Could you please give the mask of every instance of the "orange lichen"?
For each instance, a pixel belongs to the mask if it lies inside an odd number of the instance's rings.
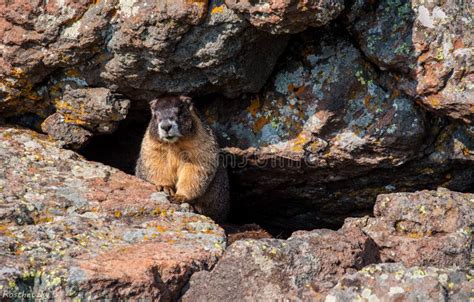
[[[430,105],[436,108],[437,106],[438,108],[441,103],[441,98],[437,95],[431,95],[427,97],[427,100]]]
[[[423,237],[423,234],[421,233],[415,232],[411,232],[413,233],[409,233],[408,232],[407,237],[414,239],[418,239]]]
[[[66,114],[62,116],[64,116],[64,122],[66,123],[78,125],[83,125],[87,124],[87,122],[80,119],[78,119],[70,115]]]
[[[78,71],[75,69],[69,69],[66,71],[66,75],[70,77],[78,77],[80,75],[79,71]]]
[[[400,91],[395,89],[396,90],[393,90],[390,96],[391,101],[392,100],[400,96]]]
[[[250,114],[254,117],[255,117],[260,108],[260,100],[257,96],[257,98],[252,100],[250,105],[247,109]]]
[[[253,126],[253,132],[256,133],[260,132],[263,127],[268,123],[268,119],[265,117],[260,117],[260,118],[256,120]]]
[[[12,68],[11,75],[12,76],[16,78],[20,78],[25,75],[25,73],[22,69],[18,68],[14,68],[16,67]]]
[[[302,99],[305,92],[305,86],[300,86],[302,87],[297,88],[295,92],[295,95],[300,99]]]
[[[316,142],[312,142],[309,146],[310,151],[313,153],[315,153],[319,151],[320,148],[321,150],[321,146],[322,144],[318,141],[314,141]]]
[[[369,94],[365,97],[364,102],[365,107],[369,108],[370,105],[371,95]]]
[[[287,88],[289,93],[293,92],[295,88],[294,84],[292,83],[290,83]]]
[[[158,226],[160,225],[156,226],[156,230],[161,233],[162,232],[164,232],[168,229],[162,226]]]

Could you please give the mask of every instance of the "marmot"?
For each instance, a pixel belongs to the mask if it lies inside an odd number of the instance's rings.
[[[220,150],[215,136],[210,128],[202,122],[194,107],[190,97],[182,96],[168,96],[150,102],[152,116],[142,142],[140,154],[136,167],[136,176],[155,184],[159,190],[169,194],[171,201],[180,203],[187,202],[199,213],[210,217],[218,222],[224,222],[230,209],[228,176],[226,169],[219,162],[219,154]]]

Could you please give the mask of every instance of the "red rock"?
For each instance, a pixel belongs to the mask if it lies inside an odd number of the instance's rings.
[[[58,144],[32,131],[2,127],[0,131],[0,210],[0,249],[2,268],[0,272],[0,294],[18,296],[28,294],[47,300],[79,299],[83,300],[118,299],[176,300],[193,273],[213,266],[225,247],[225,235],[222,229],[206,217],[190,213],[186,208],[168,202],[164,194],[156,192],[155,186],[107,166],[87,161],[76,153],[58,148]]]
[[[454,266],[467,269],[471,266],[470,259],[472,244],[472,234],[471,225],[474,220],[474,212],[472,206],[474,199],[474,194],[453,192],[441,188],[436,191],[423,191],[412,193],[395,193],[378,196],[374,211],[375,218],[349,219],[344,226],[352,228],[356,225],[362,228],[364,232],[376,242],[380,249],[380,255],[382,262],[400,262],[409,267],[417,265],[424,266],[450,267]]]
[[[354,272],[368,264],[377,261],[377,250],[373,242],[358,229],[341,231],[319,230],[308,232],[296,232],[287,240],[269,239],[237,241],[231,245],[211,272],[201,272],[194,274],[191,279],[189,289],[183,297],[183,301],[232,301],[255,300],[289,300],[314,299],[321,296],[324,292],[334,286],[337,280],[347,272]]]

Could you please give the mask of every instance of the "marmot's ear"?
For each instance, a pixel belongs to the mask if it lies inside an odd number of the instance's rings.
[[[187,104],[189,109],[189,110],[193,110],[194,107],[193,106],[192,98],[187,96],[180,96],[180,100]]]
[[[155,114],[155,110],[154,110],[156,103],[157,105],[158,99],[155,99],[149,102],[150,110],[153,117]]]

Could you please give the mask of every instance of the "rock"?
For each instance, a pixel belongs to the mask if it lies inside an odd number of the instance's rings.
[[[373,242],[358,229],[354,229],[345,231],[317,230],[309,232],[302,231],[295,233],[287,240],[269,239],[237,241],[231,245],[211,272],[199,272],[192,276],[189,289],[183,296],[183,301],[234,301],[259,300],[299,300],[303,297],[315,298],[326,290],[331,288],[344,273],[353,272],[377,260],[377,250]]]
[[[97,133],[104,134],[112,133],[120,121],[124,119],[127,115],[130,104],[130,100],[121,99],[119,95],[112,94],[110,90],[103,88],[71,89],[67,86],[62,99],[56,103],[57,111],[73,124],[80,125],[85,128]]]
[[[66,147],[77,149],[84,146],[94,134],[108,134],[113,132],[118,126],[118,122],[124,119],[127,115],[130,104],[129,100],[122,99],[105,88],[88,88],[72,89],[68,84],[61,99],[55,99],[55,105],[57,112],[47,118],[42,125],[42,130],[53,138],[64,143]]]
[[[222,226],[226,232],[227,236],[227,240],[228,246],[235,242],[239,240],[248,239],[256,239],[273,238],[273,236],[267,231],[256,224],[246,224],[242,225],[234,224],[226,224]]]
[[[209,6],[207,1],[153,1],[149,0],[133,1],[68,1],[38,1],[25,1],[7,2],[0,4],[0,40],[2,51],[0,58],[0,112],[11,115],[27,112],[33,112],[45,117],[51,114],[49,106],[57,108],[55,103],[50,101],[50,95],[56,94],[59,86],[72,82],[82,89],[93,89],[87,94],[94,94],[94,88],[107,89],[124,94],[126,98],[137,100],[149,100],[159,95],[172,93],[185,94],[206,94],[217,92],[230,96],[236,96],[244,92],[257,92],[264,84],[287,41],[286,36],[276,36],[260,31],[249,25],[245,19],[226,7],[222,1],[214,1]],[[74,110],[81,105],[73,102]]]
[[[237,215],[246,215],[264,227],[290,230],[324,227],[339,228],[346,216],[366,214],[370,210],[377,195],[402,190],[434,189],[441,184],[459,191],[467,190],[473,183],[474,136],[469,127],[435,118],[422,112],[413,98],[398,89],[393,90],[386,86],[376,69],[364,59],[363,55],[342,31],[325,29],[320,31],[307,31],[293,38],[287,53],[267,85],[260,94],[245,96],[237,100],[216,99],[203,105],[204,116],[220,137],[231,172],[231,186]]]
[[[148,90],[153,98],[158,94],[191,94],[195,93],[206,94],[217,92],[230,96],[236,96],[244,92],[257,92],[264,84],[271,72],[276,60],[286,45],[287,38],[275,36],[259,31],[248,24],[245,19],[239,16],[219,1],[213,1],[207,12],[207,1],[190,2],[186,1],[179,1],[184,8],[201,7],[203,17],[200,22],[190,24],[186,21],[185,14],[181,10],[172,11],[169,6],[176,1],[167,1],[167,6],[150,9],[150,5],[134,4],[132,14],[121,12],[115,21],[116,27],[108,46],[115,55],[111,60],[105,63],[105,72],[102,76],[107,82],[119,85],[121,91],[133,91],[136,98],[140,92],[145,98]],[[163,19],[148,23],[152,16],[159,14],[164,15]],[[145,25],[138,27],[136,23]]]
[[[380,2],[375,10],[364,10],[351,28],[357,39],[359,45],[366,56],[383,70],[388,70],[395,73],[394,77],[401,89],[420,100],[426,108],[443,115],[471,124],[474,120],[474,58],[472,52],[473,43],[474,21],[468,3],[461,3],[437,1],[428,2],[415,0],[409,1],[398,0],[394,1],[385,0]]]
[[[157,193],[154,186],[102,164],[87,161],[76,153],[58,148],[58,144],[32,131],[1,127],[0,132],[0,250],[2,267],[0,271],[0,286],[2,297],[28,295],[46,300],[79,299],[83,300],[124,299],[175,300],[193,272],[212,267],[225,248],[225,235],[223,230],[206,217],[187,212],[177,205],[170,204],[163,193]]]
[[[361,166],[399,165],[407,161],[420,148],[424,134],[424,118],[407,96],[388,92],[376,82],[377,76],[374,70],[366,63],[358,50],[346,39],[337,37],[337,33],[307,33],[292,42],[292,55],[285,59],[286,63],[271,79],[270,83],[263,93],[246,102],[239,114],[229,118],[224,113],[219,121],[219,104],[213,104],[208,119],[227,141],[227,145],[249,150],[248,154],[258,152],[259,158],[280,157],[296,161],[305,159],[308,163],[320,167],[326,167],[333,162],[349,159],[356,162]],[[228,103],[221,106],[228,108]],[[255,152],[250,148],[258,148]]]
[[[295,232],[288,240],[268,239],[237,241],[230,246],[211,272],[201,271],[192,276],[189,289],[183,296],[183,301],[243,301],[249,300],[348,301],[363,299],[370,301],[436,301],[446,299],[454,301],[465,301],[474,287],[472,276],[472,234],[474,194],[453,192],[441,188],[437,191],[423,191],[412,193],[379,194],[374,211],[375,217],[356,218],[348,219],[339,231],[321,230]]]
[[[344,2],[339,0],[309,1],[299,1],[293,0],[289,1],[273,0],[268,1],[232,0],[226,0],[225,2],[228,7],[243,14],[249,21],[252,25],[258,28],[275,34],[284,33],[295,33],[300,32],[311,26],[321,26],[336,18],[340,12],[344,9]]]
[[[432,267],[414,267],[408,268],[398,263],[383,263],[368,266],[356,273],[346,275],[339,281],[338,285],[329,292],[324,301],[354,301],[361,298],[368,301],[468,301],[472,295],[472,291],[474,287],[474,281],[471,275],[467,272],[454,269],[440,269]]]
[[[346,221],[345,227],[353,228],[357,225],[376,242],[380,249],[380,257],[383,262],[402,262],[406,267],[417,266],[458,267],[468,269],[472,266],[471,257],[473,239],[472,230],[474,218],[474,194],[454,192],[441,188],[436,191],[423,191],[412,193],[403,193],[383,194],[378,196],[374,210],[375,218],[365,218]]]
[[[41,127],[44,132],[49,134],[50,137],[61,142],[63,146],[68,148],[75,149],[79,149],[87,144],[92,137],[92,133],[89,131],[76,124],[67,123],[65,117],[59,113],[54,113],[47,118],[42,124]]]

